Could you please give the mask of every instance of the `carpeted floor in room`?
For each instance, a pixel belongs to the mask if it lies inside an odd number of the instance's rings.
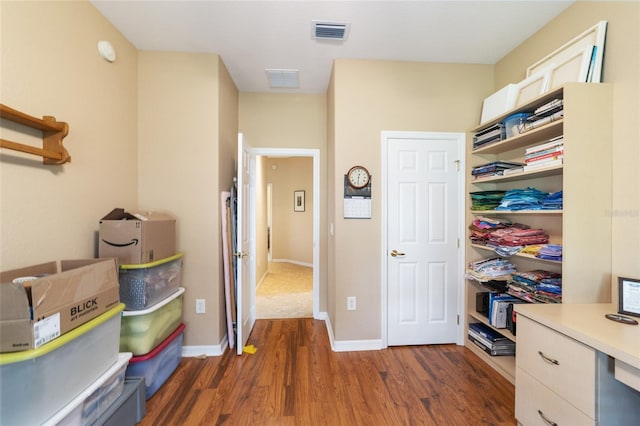
[[[313,287],[313,268],[285,262],[269,262],[267,275],[256,290],[256,319],[294,318],[304,318],[313,316],[313,301],[312,297]]]

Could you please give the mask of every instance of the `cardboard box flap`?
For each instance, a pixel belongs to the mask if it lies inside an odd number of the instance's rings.
[[[169,214],[161,212],[151,211],[134,211],[130,213],[136,218],[143,221],[175,221],[175,217]]]
[[[123,220],[130,220],[153,221],[162,221],[171,220],[175,221],[175,217],[169,214],[163,212],[151,211],[143,211],[141,210],[128,212],[121,208],[115,208],[102,218],[101,221],[106,220],[116,220],[114,221]]]
[[[90,259],[84,259],[62,260],[60,262],[60,271],[65,271],[82,267],[89,265],[93,265],[93,264],[106,261],[109,258],[94,258]],[[113,261],[115,262],[115,258]]]
[[[39,320],[51,312],[66,304],[70,300],[80,300],[91,297],[114,286],[118,281],[118,269],[114,258],[82,261],[64,261],[66,267],[74,263],[85,265],[71,269],[65,270],[54,276],[46,276],[31,282],[32,307],[34,314],[34,319]]]
[[[58,266],[57,262],[48,262],[42,264],[25,267],[8,271],[4,271],[0,273],[0,283],[4,284],[7,283],[12,283],[13,280],[17,278],[31,276],[36,276],[54,274],[58,272]]]
[[[128,213],[122,208],[114,208],[111,212],[104,216],[101,220],[134,220],[137,218],[136,217]]]
[[[22,284],[7,283],[0,285],[0,318],[2,322],[17,320],[30,320],[31,318],[29,306],[29,301],[26,290]]]

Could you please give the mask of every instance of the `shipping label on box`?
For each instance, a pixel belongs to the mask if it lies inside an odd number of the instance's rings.
[[[113,210],[99,221],[99,257],[116,257],[119,264],[141,264],[148,263],[172,256],[176,253],[175,248],[175,229],[176,219],[168,214],[156,212],[127,212],[123,209],[118,208]]]
[[[0,273],[0,352],[12,352],[33,349],[46,343],[100,315],[119,304],[118,266],[114,258],[108,259],[89,259],[52,262]]]

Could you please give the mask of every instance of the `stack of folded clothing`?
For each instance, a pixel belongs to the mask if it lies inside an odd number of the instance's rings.
[[[525,189],[514,189],[506,192],[499,205],[495,210],[540,210],[542,207],[542,202],[549,194],[546,192],[540,191],[534,188],[529,187]]]
[[[541,247],[536,257],[542,259],[558,261],[562,261],[562,245],[548,244]]]
[[[506,191],[496,190],[489,190],[485,191],[480,191],[470,192],[471,204],[471,210],[492,210],[496,208],[500,203]]]
[[[466,275],[468,279],[475,280],[482,283],[497,281],[509,281],[511,278],[511,274],[516,272],[515,266],[505,259],[497,257],[493,258],[485,259],[469,263]]]
[[[562,299],[561,274],[544,270],[533,270],[525,272],[516,272],[512,274],[512,280],[509,284],[507,292],[512,295],[530,302],[555,303],[560,303]]]
[[[470,231],[470,239],[471,243],[484,245],[489,238],[492,231],[505,228],[512,225],[508,220],[502,220],[480,216],[476,216],[469,227]]]
[[[562,210],[563,206],[563,191],[559,191],[550,194],[542,200],[542,210]]]
[[[549,240],[549,236],[544,230],[540,229],[513,225],[511,227],[494,231],[490,234],[487,245],[497,248],[501,246],[514,247],[520,247],[528,245],[546,244]]]

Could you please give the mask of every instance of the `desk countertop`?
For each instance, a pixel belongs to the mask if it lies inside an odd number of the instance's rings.
[[[610,313],[614,314],[618,312],[617,304],[515,304],[514,308],[517,313],[557,331],[636,368],[640,369],[640,325],[632,325],[616,322],[605,318],[605,314]]]

